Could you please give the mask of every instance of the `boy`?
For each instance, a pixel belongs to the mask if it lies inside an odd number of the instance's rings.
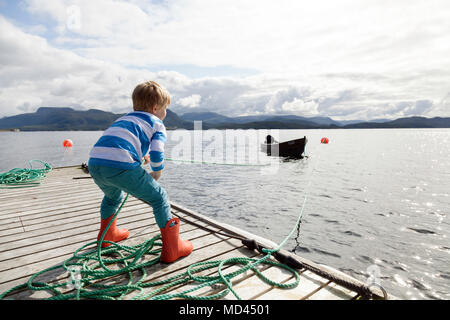
[[[167,90],[154,81],[148,81],[138,85],[134,90],[132,96],[134,111],[116,120],[102,135],[91,151],[88,165],[89,171],[95,182],[105,194],[100,208],[101,218],[101,225],[97,239],[100,240],[101,236],[123,199],[124,191],[152,205],[156,221],[161,231],[163,245],[161,253],[161,261],[168,263],[172,262],[191,253],[193,249],[192,243],[188,241],[182,241],[179,237],[179,219],[172,217],[166,192],[156,180],[160,178],[164,165],[164,146],[166,139],[166,130],[162,121],[166,115],[166,109],[170,102],[170,96]],[[128,229],[117,229],[115,218],[105,236],[104,240],[116,242],[126,239],[129,235]],[[150,163],[153,172],[149,173],[141,167],[143,157],[146,164]],[[102,247],[108,247],[110,243],[102,243]]]

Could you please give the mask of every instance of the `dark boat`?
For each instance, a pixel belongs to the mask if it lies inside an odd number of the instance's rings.
[[[304,151],[307,140],[306,136],[303,138],[282,142],[277,142],[272,136],[268,135],[265,142],[261,146],[261,150],[266,153],[270,156],[275,156],[302,159]]]

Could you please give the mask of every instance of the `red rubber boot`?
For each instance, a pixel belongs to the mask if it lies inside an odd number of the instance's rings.
[[[116,225],[117,217],[111,224],[103,240],[111,241],[114,242],[118,242],[128,238],[130,232],[126,229],[118,229]],[[101,227],[97,237],[98,242],[99,241],[104,231],[108,225],[114,215],[112,215],[112,216],[106,219],[101,219]],[[111,244],[103,242],[102,243],[102,248],[110,246]]]
[[[186,240],[184,241],[179,238],[179,228],[180,222],[179,218],[173,218],[168,221],[165,227],[161,229],[162,241],[163,245],[160,259],[162,262],[169,263],[173,262],[179,258],[184,257],[190,254],[193,250],[193,246],[191,242]],[[172,222],[175,224],[171,226]]]

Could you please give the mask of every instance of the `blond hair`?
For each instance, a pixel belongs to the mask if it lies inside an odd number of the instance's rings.
[[[169,92],[163,87],[157,83],[153,81],[147,81],[138,85],[137,85],[132,94],[133,106],[134,111],[142,111],[149,112],[155,105],[157,108],[166,107],[170,104],[171,100]]]

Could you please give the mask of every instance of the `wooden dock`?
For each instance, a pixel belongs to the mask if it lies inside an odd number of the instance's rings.
[[[99,227],[99,208],[103,194],[80,166],[53,169],[39,186],[31,188],[0,189],[0,294],[20,284],[26,283],[30,276],[40,271],[59,264],[73,255],[76,250],[85,244],[96,240]],[[202,261],[210,261],[236,257],[263,257],[255,250],[251,250],[242,244],[241,238],[252,238],[269,248],[275,248],[276,244],[229,225],[224,224],[171,202],[173,215],[178,216],[182,220],[180,233],[182,238],[190,240],[195,247],[192,254],[171,264],[157,263],[147,268],[147,281],[161,280],[185,271],[189,265]],[[291,289],[280,289],[263,282],[250,270],[232,279],[233,288],[242,299],[285,300],[316,299],[352,299],[361,298],[361,293],[344,286],[346,282],[358,287],[364,284],[346,275],[321,265],[317,265],[312,262],[282,250],[285,255],[290,255],[303,266],[297,270],[300,275],[299,285]],[[159,231],[150,206],[137,199],[130,196],[118,218],[118,226],[128,228],[131,236],[120,244],[135,245],[157,235]],[[272,280],[282,283],[293,282],[293,274],[275,266],[261,265],[257,266],[263,274]],[[32,291],[28,289],[21,289],[8,295],[7,299],[43,299],[53,296],[45,291]],[[38,280],[53,283],[68,279],[68,273],[61,268],[42,275]],[[204,296],[212,295],[223,289],[219,285],[200,289],[193,294]],[[196,283],[187,283],[182,286],[172,288],[172,292],[179,292]],[[371,287],[372,298],[382,297],[381,291]],[[321,271],[329,271],[335,275],[327,278],[320,272],[316,272],[317,267]],[[229,293],[222,299],[236,299],[235,295]]]

